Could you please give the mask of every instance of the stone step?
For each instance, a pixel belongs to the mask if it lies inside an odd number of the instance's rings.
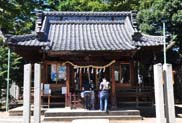
[[[7,112],[9,112],[9,116],[22,116],[23,114],[23,106],[22,106],[20,107],[19,107],[12,109]],[[47,109],[43,108],[42,107],[41,111],[42,116]],[[31,115],[33,115],[33,107],[31,107]]]
[[[118,116],[114,115],[110,116],[109,115],[105,116],[69,116],[55,117],[44,117],[44,121],[72,121],[78,119],[76,120],[81,119],[102,119],[117,120],[142,120],[142,117],[139,115],[124,115]]]
[[[9,111],[9,116],[23,116],[23,111]],[[41,115],[44,115],[44,112],[46,111],[42,110],[41,113]],[[33,111],[31,109],[31,114],[33,117]]]
[[[65,111],[54,109],[49,109],[51,110],[47,110],[44,114],[45,117],[55,117],[70,116],[107,116],[105,115],[109,116],[116,115],[122,116],[120,115],[140,115],[140,111],[138,110],[122,110],[110,111],[106,112],[97,110],[75,110]]]
[[[22,116],[23,115],[23,111],[9,111],[9,116]],[[33,114],[32,111],[31,114]]]

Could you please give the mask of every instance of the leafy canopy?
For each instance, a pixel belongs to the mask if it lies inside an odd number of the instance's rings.
[[[138,10],[139,8],[139,6],[140,0],[109,0],[109,5],[110,3],[109,8],[109,10],[116,11],[123,11]]]
[[[147,0],[148,2],[144,1],[146,0],[141,0],[141,4],[140,9],[138,16],[138,22],[140,25],[139,27],[141,31],[146,33],[153,34],[158,34],[162,35],[162,20],[165,19],[167,33],[175,37],[176,45],[179,49],[180,52],[182,52],[182,36],[181,32],[182,22],[182,4],[181,0],[157,0],[153,1],[151,0]]]
[[[50,6],[50,8],[55,9],[53,10],[69,11],[107,11],[108,9],[108,4],[106,3],[104,3],[100,0],[49,0],[48,2]]]
[[[35,10],[38,9],[43,9],[44,7],[44,0],[23,0],[25,1],[19,0],[0,0],[0,28],[3,33],[20,34],[29,33],[34,29],[35,15]]]

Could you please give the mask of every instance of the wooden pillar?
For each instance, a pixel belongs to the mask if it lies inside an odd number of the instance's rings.
[[[100,84],[99,86],[100,83],[98,78],[97,69],[95,71],[95,78],[96,86],[96,90],[99,90],[99,88]]]
[[[80,87],[82,90],[83,85],[82,80],[82,69],[80,67],[79,74]]]
[[[41,66],[41,82],[44,83],[46,82],[46,76],[47,78],[45,71],[46,73],[45,67],[46,69],[45,64],[46,63],[42,63]]]
[[[70,98],[71,94],[70,96],[70,67],[67,63],[66,68],[66,88],[65,101],[65,107],[70,107],[70,102],[71,104],[70,100],[71,102]]]
[[[134,61],[132,61],[134,60],[130,61],[130,79],[131,85],[132,85],[136,84],[134,82],[135,71],[134,73],[135,70],[134,69]]]
[[[116,109],[117,108],[116,95],[115,83],[114,72],[114,65],[112,65],[111,68],[111,100],[112,98],[111,102],[112,106],[111,109]]]

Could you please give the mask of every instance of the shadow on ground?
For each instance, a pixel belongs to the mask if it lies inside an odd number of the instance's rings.
[[[144,117],[155,117],[156,116],[155,111],[155,107],[154,106],[152,107],[144,107],[138,108],[136,109],[140,110],[141,115]],[[182,105],[181,107],[177,106],[175,106],[176,119],[177,118],[179,118],[179,115],[177,114],[182,114]]]
[[[125,107],[120,109],[122,109],[126,110],[124,109],[129,110],[127,109],[134,110],[139,110],[142,117],[148,117],[149,118],[156,117],[155,110],[155,106],[141,106],[137,107]],[[175,106],[175,108],[176,118],[180,118],[179,114],[182,114],[182,105],[178,106]]]

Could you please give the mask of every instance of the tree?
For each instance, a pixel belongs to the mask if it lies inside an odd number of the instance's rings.
[[[44,0],[26,0],[22,2],[21,0],[0,0],[0,20],[0,29],[3,33],[8,34],[6,33],[17,34],[21,34],[30,33],[34,28],[35,17],[35,13],[36,9],[46,9],[47,6],[45,5]]]
[[[109,9],[109,10],[116,11],[123,11],[138,10],[139,9],[139,5],[140,1],[138,0],[108,0],[110,4]]]
[[[7,79],[7,73],[8,63],[7,65],[8,59],[8,48],[4,45],[3,40],[4,39],[0,37],[0,98],[1,96],[1,89],[6,89],[7,87],[7,83],[6,85],[7,81],[6,81]],[[10,83],[11,85],[12,81],[14,81],[19,85],[21,85],[23,80],[22,72],[18,72],[20,71],[24,71],[21,69],[23,68],[22,63],[22,58],[20,57],[16,54],[12,52],[11,54],[10,69],[11,73],[10,74]],[[0,99],[2,99],[1,97]]]
[[[56,9],[63,11],[106,11],[108,10],[108,6],[105,2],[104,4],[101,0],[64,0],[58,4],[60,5],[56,7],[58,8]]]
[[[172,48],[167,51],[167,61],[170,63],[172,63],[175,69],[178,73],[176,73],[177,79],[175,77],[175,96],[181,98],[182,100],[181,91],[180,91],[182,88],[182,81],[181,83],[182,78],[180,74],[181,74],[181,70],[182,66],[181,67],[182,55],[182,35],[181,31],[182,23],[182,4],[181,0],[158,0],[154,1],[150,0],[144,1],[146,0],[141,0],[140,9],[139,13],[138,14],[138,21],[140,30],[145,33],[156,35],[162,35],[162,19],[165,19],[166,26],[166,30],[168,34],[171,38],[172,39],[171,41],[175,42],[175,44]],[[172,42],[168,41],[169,44],[172,44],[170,43]]]
[[[182,53],[182,44],[181,42],[182,36],[180,27],[182,26],[182,2],[181,4],[180,0],[159,0],[151,2],[151,0],[148,5],[146,4],[147,3],[143,0],[141,4],[140,9],[138,16],[138,23],[140,24],[139,26],[141,31],[150,34],[155,34],[162,35],[162,19],[165,18],[166,22],[166,29],[169,34],[175,37],[176,43],[176,47],[180,48],[179,49],[179,52]],[[146,8],[146,5],[148,6]]]

